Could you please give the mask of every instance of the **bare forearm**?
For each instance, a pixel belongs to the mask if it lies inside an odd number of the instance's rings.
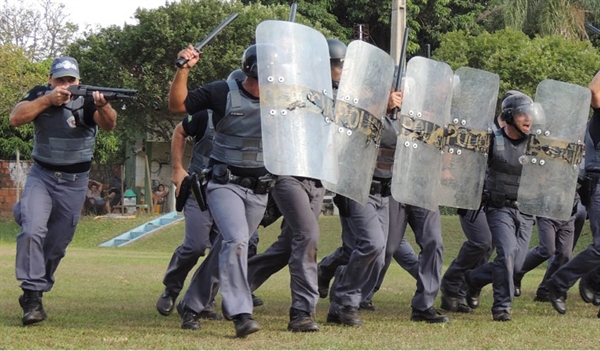
[[[178,69],[173,82],[170,89],[169,98],[169,108],[171,112],[178,113],[187,113],[184,103],[187,97],[188,93],[187,84],[189,73],[189,69],[183,68],[185,69]]]
[[[186,140],[187,136],[183,130],[182,124],[178,124],[174,130],[171,145],[171,152],[172,164],[173,170],[183,170],[183,164],[182,160],[185,149]]]
[[[109,131],[113,130],[116,126],[117,115],[116,111],[112,108],[110,104],[107,104],[101,107],[98,107],[94,115],[94,120],[99,127],[99,128],[104,130]]]
[[[11,113],[9,118],[12,126],[16,127],[24,125],[32,121],[41,113],[52,105],[48,97],[46,96],[42,96],[32,101],[23,101],[17,104]]]

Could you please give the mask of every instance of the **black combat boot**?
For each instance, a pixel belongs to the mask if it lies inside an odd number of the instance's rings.
[[[493,319],[494,321],[503,322],[511,321],[512,318],[510,313],[507,311],[501,311],[493,313]]]
[[[419,322],[423,321],[429,323],[445,323],[450,321],[448,317],[442,314],[437,311],[432,307],[423,311],[412,308],[411,318],[410,319],[415,322]]]
[[[377,307],[371,302],[373,301],[362,301],[359,305],[359,310],[376,311],[377,309]]]
[[[329,311],[327,317],[327,322],[330,323],[341,324],[349,326],[362,326],[363,322],[358,313],[358,307],[352,306],[344,306],[331,303]]]
[[[304,311],[294,308],[290,308],[290,321],[288,325],[288,330],[294,332],[315,332],[319,331],[319,326],[312,318],[309,312]]]
[[[580,278],[579,287],[579,292],[581,297],[584,302],[589,303],[593,303],[595,293],[590,283],[589,274],[586,274]]]
[[[259,324],[253,319],[251,314],[242,313],[244,314],[239,314],[233,317],[233,319],[236,331],[236,337],[241,338],[245,337],[250,334],[254,333],[260,330]]]
[[[257,295],[252,294],[252,299],[253,307],[263,306],[262,305],[264,304],[263,300],[256,296]]]
[[[473,311],[467,304],[464,298],[462,298],[451,296],[442,292],[441,301],[441,309],[451,312],[460,313],[472,313]]]
[[[166,288],[159,298],[156,305],[158,311],[162,316],[167,316],[171,314],[175,306],[175,301],[179,294],[172,291]]]
[[[565,294],[563,294],[559,293],[557,289],[552,282],[550,282],[548,287],[549,295],[550,302],[551,302],[555,310],[561,314],[565,314],[567,309],[566,306],[565,298]]]
[[[22,308],[24,313],[22,319],[23,325],[28,325],[40,322],[47,319],[47,315],[44,310],[42,303],[42,291],[35,291],[31,290],[23,289],[24,294],[19,297],[19,303]]]
[[[199,315],[190,309],[184,308],[183,311],[181,329],[197,330],[201,329],[201,325],[199,321]]]
[[[467,288],[466,301],[469,307],[473,309],[477,309],[479,306],[479,304],[481,289],[474,286],[471,281],[470,277],[471,271],[467,271],[465,274],[465,283],[467,284]]]

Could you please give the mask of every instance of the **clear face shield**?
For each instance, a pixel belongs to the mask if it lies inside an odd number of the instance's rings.
[[[537,103],[528,104],[519,106],[513,109],[513,116],[514,124],[519,130],[525,134],[534,134],[538,135],[542,134],[546,123],[546,117],[542,105]]]

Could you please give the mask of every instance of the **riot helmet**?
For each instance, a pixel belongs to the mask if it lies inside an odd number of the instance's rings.
[[[347,51],[347,47],[344,43],[337,39],[329,38],[328,37],[327,42],[329,51],[330,61],[331,65],[342,65]]]
[[[242,58],[242,72],[247,76],[254,78],[258,78],[257,63],[257,50],[256,45],[250,45],[244,52]]]
[[[244,80],[246,76],[244,72],[240,69],[235,69],[237,70],[232,71],[227,78],[227,80],[233,80],[242,81]]]
[[[515,123],[515,119],[522,116],[526,116],[529,120],[530,130],[541,130],[545,123],[545,115],[542,106],[538,103],[534,103],[530,97],[520,92],[507,97],[502,101],[501,108],[501,119],[513,127],[523,135],[529,134],[519,128]]]

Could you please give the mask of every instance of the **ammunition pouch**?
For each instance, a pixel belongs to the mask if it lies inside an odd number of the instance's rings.
[[[388,180],[384,181],[373,180],[371,184],[370,190],[370,194],[372,195],[376,195],[380,194],[383,197],[387,197],[391,195],[391,181]]]
[[[595,191],[598,181],[599,176],[600,178],[600,173],[586,173],[581,181],[581,185],[578,190],[577,190],[580,196],[580,200],[583,205],[587,208],[591,203],[591,198]]]
[[[350,203],[349,205],[350,200],[348,198],[338,194],[336,194],[333,199],[334,204],[338,207],[339,212],[339,216],[344,217],[349,217],[350,215]]]

